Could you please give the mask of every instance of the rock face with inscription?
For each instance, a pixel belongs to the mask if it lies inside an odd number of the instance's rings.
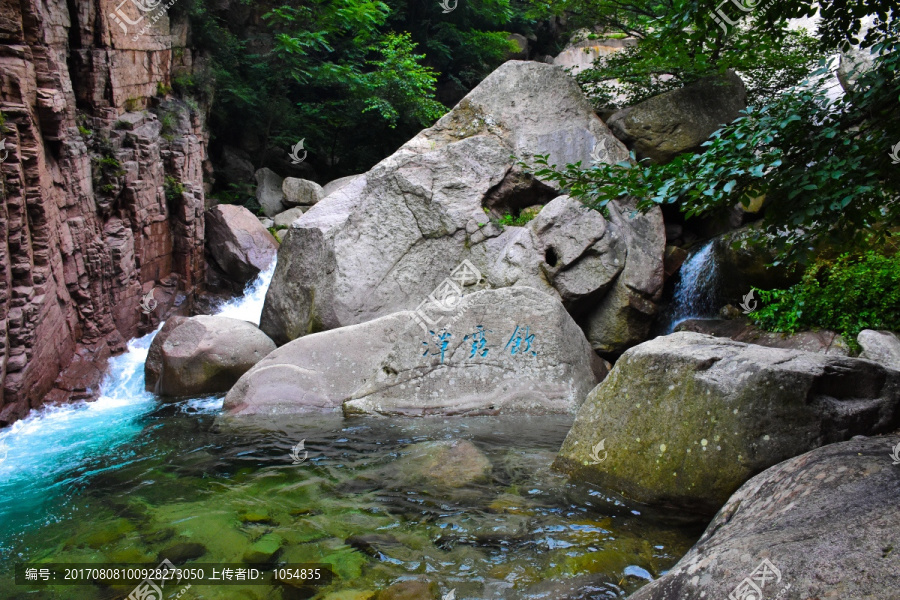
[[[729,499],[694,547],[665,575],[629,596],[629,600],[785,599],[859,600],[896,598],[900,585],[900,553],[897,549],[897,533],[900,529],[900,505],[897,501],[900,465],[892,464],[891,449],[900,444],[900,435],[862,438],[823,447],[776,465],[748,481]]]
[[[582,406],[556,460],[556,466],[579,479],[590,481],[640,502],[708,514],[717,511],[734,491],[752,476],[777,463],[823,445],[846,440],[853,436],[891,432],[900,426],[900,373],[870,361],[824,354],[763,347],[695,333],[683,332],[657,338],[631,349],[621,357],[607,378],[592,392]],[[603,441],[603,452],[592,451]]]
[[[627,204],[611,203],[608,219],[520,171],[511,155],[530,161],[537,154],[548,154],[554,163],[591,162],[593,155],[609,163],[627,159],[627,152],[595,114],[577,86],[561,68],[534,62],[510,61],[501,66],[432,127],[421,132],[391,156],[327,196],[292,224],[279,252],[279,260],[262,315],[261,328],[279,344],[319,331],[357,324],[403,310],[415,310],[461,261],[468,260],[477,267],[489,287],[530,286],[560,298],[586,332],[594,349],[616,353],[645,339],[662,289],[665,234],[659,209],[636,215]],[[497,220],[535,206],[544,207],[525,227],[500,226]]]
[[[277,349],[246,373],[226,396],[224,408],[231,414],[271,414],[343,409],[345,414],[401,415],[523,413],[545,414],[574,412],[597,381],[598,360],[582,332],[556,297],[525,286],[475,292],[462,298],[440,331],[427,332],[413,311],[404,311],[363,323],[306,336]]]

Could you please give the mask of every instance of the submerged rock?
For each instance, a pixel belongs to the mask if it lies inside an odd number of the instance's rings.
[[[275,349],[275,344],[252,323],[236,319],[214,316],[194,316],[196,317],[171,319],[152,342],[145,365],[145,385],[148,390],[164,396],[183,396],[225,392],[250,368]]]
[[[420,306],[463,260],[471,261],[489,287],[530,286],[559,297],[583,321],[594,348],[615,353],[643,340],[648,331],[662,287],[665,234],[660,209],[635,214],[628,203],[610,203],[610,220],[569,198],[559,198],[558,190],[523,173],[511,155],[530,161],[537,154],[549,154],[555,164],[593,161],[592,153],[607,163],[627,159],[627,152],[595,114],[576,84],[560,68],[533,62],[507,61],[442,118],[362,176],[355,177],[310,209],[289,228],[262,315],[261,328],[279,344],[319,331],[352,325]],[[546,205],[526,227],[498,226],[497,219],[536,205]]]
[[[275,259],[278,247],[278,243],[256,216],[244,207],[235,205],[219,205],[206,212],[206,245],[208,254],[229,279],[243,286],[251,281]]]
[[[160,562],[167,560],[177,565],[182,565],[188,561],[202,557],[207,553],[207,549],[203,544],[194,542],[178,542],[167,547],[163,550],[159,552],[157,559]]]
[[[477,292],[461,298],[447,331],[425,333],[412,312],[405,311],[361,324],[303,337],[279,348],[243,376],[225,398],[224,408],[232,414],[287,413],[344,408],[345,414],[411,415],[509,413],[573,413],[597,381],[594,369],[599,362],[580,329],[557,299],[532,288],[516,287]]]
[[[777,463],[823,445],[845,440],[855,435],[888,432],[900,426],[900,373],[866,360],[761,347],[685,331],[649,341],[625,352],[604,382],[591,392],[578,414],[554,464],[578,479],[590,481],[643,503],[681,507],[686,511],[714,513],[740,485],[756,474]]]
[[[419,580],[409,580],[395,583],[377,593],[376,600],[435,600],[439,597],[436,583]]]
[[[895,598],[900,586],[900,553],[897,548],[897,533],[900,529],[900,504],[897,495],[900,467],[891,463],[890,450],[900,443],[900,436],[855,439],[822,447],[774,466],[745,483],[725,504],[695,546],[664,576],[629,596],[629,600],[696,600],[718,598],[810,598],[852,600]]]

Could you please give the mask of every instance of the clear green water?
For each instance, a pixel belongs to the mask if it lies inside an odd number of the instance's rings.
[[[315,590],[315,600],[366,600],[400,579],[419,578],[434,584],[437,599],[455,589],[456,600],[587,600],[623,598],[673,565],[698,538],[702,530],[627,507],[586,486],[573,485],[549,467],[571,424],[571,417],[502,417],[401,419],[282,417],[272,421],[220,417],[221,398],[203,398],[165,404],[144,391],[143,364],[153,334],[131,342],[129,352],[112,360],[98,402],[43,409],[0,433],[0,599],[124,599],[134,586],[18,587],[13,582],[13,565],[21,562],[158,564],[163,557],[183,565],[259,561],[261,548],[272,563],[329,563],[337,576],[332,584]],[[312,594],[279,584],[274,586],[193,586],[178,599],[297,600]],[[219,313],[257,322],[272,267],[238,300]],[[290,450],[305,439],[306,461],[294,465]]]
[[[123,598],[127,591],[92,586],[47,588],[26,595],[12,584],[10,569],[15,561],[153,563],[188,543],[201,544],[205,553],[196,562],[240,562],[252,545],[264,536],[280,544],[276,562],[330,562],[338,578],[315,597],[346,590],[378,590],[403,577],[418,576],[435,582],[442,594],[455,588],[457,599],[564,597],[545,594],[558,581],[572,577],[590,593],[572,598],[622,598],[645,583],[641,575],[659,576],[687,550],[701,532],[653,518],[606,499],[600,491],[571,484],[548,467],[571,422],[570,418],[479,418],[390,420],[281,418],[276,422],[226,421],[217,418],[215,400],[198,411],[196,402],[161,406],[138,418],[139,433],[112,453],[87,458],[73,484],[41,522],[10,533],[0,579],[0,598]],[[290,589],[277,587],[195,586],[182,598],[275,599],[295,597]],[[467,440],[491,462],[487,477],[480,454],[462,456],[446,482],[448,464],[428,464],[430,442]],[[383,535],[373,547],[355,548],[346,542],[352,535]],[[305,464],[292,465],[291,448],[303,438],[309,455]]]

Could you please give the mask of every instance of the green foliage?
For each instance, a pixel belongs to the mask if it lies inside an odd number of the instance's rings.
[[[577,79],[595,106],[610,109],[633,104],[653,96],[732,69],[739,72],[746,85],[750,102],[755,103],[768,98],[775,92],[795,85],[806,76],[815,64],[819,42],[807,32],[790,30],[784,21],[762,26],[762,12],[744,13],[731,4],[701,0],[557,0],[554,6],[572,19],[575,24],[605,30],[605,35],[589,34],[588,39],[597,37],[620,38],[627,34],[635,38],[636,44],[618,52],[599,56],[592,67],[579,72]],[[723,10],[745,15],[745,23],[726,34],[712,20],[716,6],[724,6]],[[620,95],[624,97],[620,103],[616,101]]]
[[[164,97],[172,93],[172,87],[163,83],[164,82],[157,82],[157,96]]]
[[[159,118],[161,125],[160,135],[166,140],[171,142],[175,139],[175,135],[177,131],[178,117],[174,111],[165,110],[167,111],[160,111]]]
[[[84,126],[80,124],[76,126],[80,134],[84,137],[90,137],[93,133],[93,131]]]
[[[537,214],[537,212],[527,211],[522,211],[519,215],[505,214],[500,217],[497,222],[502,226],[523,226],[532,220]]]
[[[167,174],[164,179],[164,186],[165,196],[168,201],[175,201],[181,199],[182,196],[185,190],[184,185],[177,179]]]
[[[374,60],[366,63],[375,68],[366,77],[365,86],[368,96],[364,101],[366,106],[362,112],[376,110],[392,129],[396,126],[402,114],[408,114],[414,118],[423,126],[428,126],[445,112],[446,108],[434,99],[434,91],[436,82],[435,71],[418,63],[425,57],[413,53],[415,46],[411,41],[409,34],[391,34],[377,47],[381,60]]]
[[[642,211],[656,205],[677,203],[688,217],[713,214],[741,203],[747,205],[754,199],[765,195],[765,218],[759,231],[783,258],[804,258],[823,242],[844,250],[882,244],[888,231],[900,224],[900,173],[890,161],[889,150],[900,138],[900,113],[895,106],[900,95],[900,44],[895,23],[891,35],[881,39],[873,49],[881,52],[872,71],[861,74],[855,88],[836,102],[829,102],[822,82],[787,92],[763,107],[747,109],[746,115],[714,133],[702,154],[684,154],[666,166],[640,165],[630,161],[614,165],[599,164],[583,171],[579,163],[560,169],[541,156],[536,174],[569,188],[572,195],[601,210],[611,199],[635,196]]]
[[[212,101],[210,123],[215,145],[228,144],[245,148],[256,166],[271,166],[302,138],[309,153],[307,160],[324,179],[365,171],[447,111],[437,100],[438,83],[473,86],[501,63],[512,46],[507,31],[530,32],[542,11],[510,0],[461,1],[453,12],[445,14],[436,0],[311,0],[302,4],[265,1],[252,4],[252,11],[263,16],[251,36],[212,0],[186,0],[178,2],[191,16],[192,32],[199,47],[211,57],[208,81],[216,92],[201,94],[197,74],[179,74],[172,79],[177,93]]]
[[[761,307],[750,316],[761,327],[774,331],[793,333],[814,328],[825,328],[840,332],[853,349],[858,349],[855,336],[864,329],[900,330],[900,259],[896,256],[885,256],[872,251],[859,255],[844,254],[832,261],[819,261],[808,268],[801,282],[787,289],[766,291],[758,289]]]
[[[244,183],[238,184],[232,183],[225,189],[221,189],[214,192],[210,197],[218,204],[226,204],[241,205],[259,216],[263,214],[262,209],[257,200],[255,194],[255,186],[250,183]]]
[[[778,92],[797,84],[812,71],[816,63],[817,40],[803,31],[787,31],[780,33],[778,42],[773,36],[749,29],[737,30],[734,35],[722,39],[718,44],[704,43],[692,48],[681,33],[666,29],[640,40],[636,46],[627,48],[619,52],[600,56],[591,68],[583,70],[576,78],[591,101],[598,107],[617,108],[634,104],[653,96],[697,81],[702,78],[717,75],[729,69],[739,72],[746,86],[748,99],[751,104],[765,101]],[[623,96],[624,102],[616,103],[617,94]]]

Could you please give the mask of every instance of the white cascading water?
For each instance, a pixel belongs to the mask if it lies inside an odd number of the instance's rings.
[[[685,262],[679,272],[679,279],[674,292],[670,321],[668,332],[673,331],[678,324],[688,319],[695,318],[707,318],[715,316],[716,306],[716,288],[718,276],[718,269],[715,260],[714,241],[710,241],[692,254]]]
[[[91,457],[121,454],[132,438],[141,431],[140,417],[154,409],[157,404],[156,396],[144,390],[144,365],[149,347],[158,330],[130,341],[127,352],[110,359],[107,373],[101,384],[101,395],[96,401],[43,407],[0,432],[0,514],[6,519],[18,513],[23,517],[38,512],[37,507],[48,500],[48,482],[53,482],[50,488],[62,492],[67,488],[78,485],[80,478],[95,472],[81,472],[81,466]],[[266,292],[275,269],[274,262],[249,285],[244,295],[222,305],[216,314],[259,323]],[[204,406],[212,404],[219,408],[222,400],[198,399]]]

